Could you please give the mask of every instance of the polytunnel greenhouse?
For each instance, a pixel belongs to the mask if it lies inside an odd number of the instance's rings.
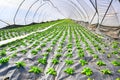
[[[0,80],[120,80],[120,0],[0,0]]]

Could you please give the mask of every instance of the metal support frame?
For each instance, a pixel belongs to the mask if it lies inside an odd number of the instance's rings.
[[[36,0],[29,8],[26,14],[24,20],[26,25],[26,19],[30,10],[33,6],[35,4],[40,0]]]
[[[34,23],[34,19],[36,15],[40,8],[46,4],[47,3],[44,3],[38,7],[35,12],[33,16],[33,21]]]
[[[25,1],[26,0],[23,0],[20,4],[17,10],[13,19],[14,24],[15,26],[16,15],[17,17],[18,12],[22,5]]]
[[[0,22],[7,24],[9,27],[10,25],[10,24],[0,19]]]
[[[95,10],[96,11],[91,20],[90,23],[91,24],[97,14],[98,16],[98,22],[97,20],[99,26],[99,14],[97,6],[97,0],[95,0],[95,6],[91,0],[90,1]]]
[[[109,5],[102,19],[100,24],[102,24],[107,14],[107,12],[108,12],[113,1],[114,0],[111,0]]]

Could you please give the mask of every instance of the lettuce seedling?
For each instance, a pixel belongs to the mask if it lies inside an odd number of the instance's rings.
[[[79,58],[81,58],[85,56],[83,52],[82,53],[78,53]]]
[[[59,54],[59,53],[55,55],[55,58],[59,58],[63,55],[61,54]]]
[[[46,63],[47,65],[47,59],[45,58],[40,58],[39,57],[38,62],[45,65]]]
[[[6,56],[6,50],[2,50],[1,52],[0,50],[0,56]]]
[[[34,55],[35,55],[39,52],[37,50],[33,50],[30,52]]]
[[[64,72],[70,75],[71,75],[75,72],[73,68],[68,68],[64,70]]]
[[[62,49],[61,48],[56,51],[58,52],[62,52]]]
[[[9,59],[9,57],[5,57],[0,59],[0,64],[3,64],[8,63]]]
[[[36,66],[32,66],[29,71],[31,73],[33,73],[38,74],[42,72],[42,69]]]
[[[94,53],[93,58],[98,59],[99,58],[97,54],[95,54]]]
[[[107,58],[111,58],[111,54],[107,54]]]
[[[93,74],[92,70],[90,68],[86,67],[81,71],[81,73],[87,75],[85,76],[89,76]]]
[[[52,50],[53,49],[50,48],[46,49],[46,52],[51,52]]]
[[[114,66],[120,66],[120,61],[115,60],[111,62]]]
[[[41,51],[41,48],[37,48],[36,50]]]
[[[72,49],[68,49],[68,52],[72,52]]]
[[[22,61],[21,62],[17,62],[15,63],[17,67],[18,68],[26,66],[26,63]]]
[[[52,63],[55,65],[59,63],[59,60],[55,58],[53,60],[52,58]]]
[[[73,57],[72,53],[67,53],[65,56],[69,58]]]
[[[22,52],[24,54],[28,53],[27,52],[27,50],[21,50],[23,51],[19,51]]]
[[[117,48],[119,47],[119,43],[115,41],[113,42],[112,43],[112,48],[116,49]]]
[[[47,53],[42,54],[43,57],[46,57],[50,54]]]
[[[103,69],[100,71],[104,74],[112,74],[112,72],[108,69]]]
[[[100,60],[98,62],[97,60],[97,65],[100,66],[106,66],[105,62],[104,62]]]
[[[116,72],[120,73],[120,69]]]
[[[120,80],[120,78],[116,78],[115,80]]]
[[[119,52],[117,51],[113,51],[112,54],[119,54]]]
[[[48,68],[47,72],[45,73],[55,76],[57,75],[57,73],[54,68]]]
[[[17,53],[14,53],[10,56],[13,58],[17,56]]]
[[[40,47],[46,47],[46,44],[44,43],[40,45],[42,46]]]
[[[88,62],[84,60],[80,59],[79,63],[83,66],[87,64],[88,64]]]
[[[74,63],[73,60],[65,60],[66,65],[72,65]]]

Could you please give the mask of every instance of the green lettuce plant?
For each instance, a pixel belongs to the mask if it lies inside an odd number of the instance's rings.
[[[2,50],[1,52],[0,50],[0,56],[6,56],[6,50]]]
[[[108,69],[103,69],[100,71],[104,74],[112,74],[112,72]]]
[[[66,73],[70,75],[71,75],[75,72],[73,68],[67,68],[63,71]]]
[[[85,65],[88,64],[88,62],[82,59],[80,59],[79,62],[83,67]]]
[[[97,60],[97,65],[100,66],[106,66],[105,62],[104,62],[100,60],[98,62]]]
[[[59,60],[55,58],[53,60],[52,58],[52,63],[55,65],[59,63]]]
[[[45,73],[55,76],[57,75],[57,73],[54,68],[48,68],[47,72]]]
[[[9,57],[4,57],[0,59],[0,64],[3,64],[8,63],[9,59]]]
[[[22,61],[18,62],[15,63],[17,67],[18,68],[26,66],[26,63]]]
[[[39,57],[38,62],[45,65],[46,63],[47,65],[47,59],[45,58],[40,58]]]
[[[72,65],[74,63],[73,60],[65,60],[66,65]]]
[[[114,60],[111,62],[114,66],[120,66],[120,61]]]
[[[42,72],[42,69],[36,66],[31,66],[30,70],[28,71],[31,73],[33,73],[38,74]]]
[[[89,76],[93,74],[92,70],[88,67],[85,67],[81,72],[81,73],[87,75],[85,76]]]

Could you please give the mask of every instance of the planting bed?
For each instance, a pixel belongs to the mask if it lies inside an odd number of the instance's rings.
[[[19,40],[0,46],[0,80],[120,80],[120,42],[118,41],[109,41],[104,37],[101,35],[96,34],[83,27],[78,24],[77,24],[70,20],[62,20],[63,22],[52,27],[42,32],[37,32],[30,35],[29,36]],[[39,29],[43,29],[59,21],[54,22],[45,23],[41,25],[38,24],[33,26],[23,27],[20,28],[22,32],[19,31],[19,28],[15,28],[13,32],[11,31],[7,33],[8,30],[3,30],[0,31],[1,35],[1,41],[9,38],[6,37],[8,37],[12,38],[11,34],[12,35],[20,36],[17,34],[23,35],[27,33],[35,31]]]

